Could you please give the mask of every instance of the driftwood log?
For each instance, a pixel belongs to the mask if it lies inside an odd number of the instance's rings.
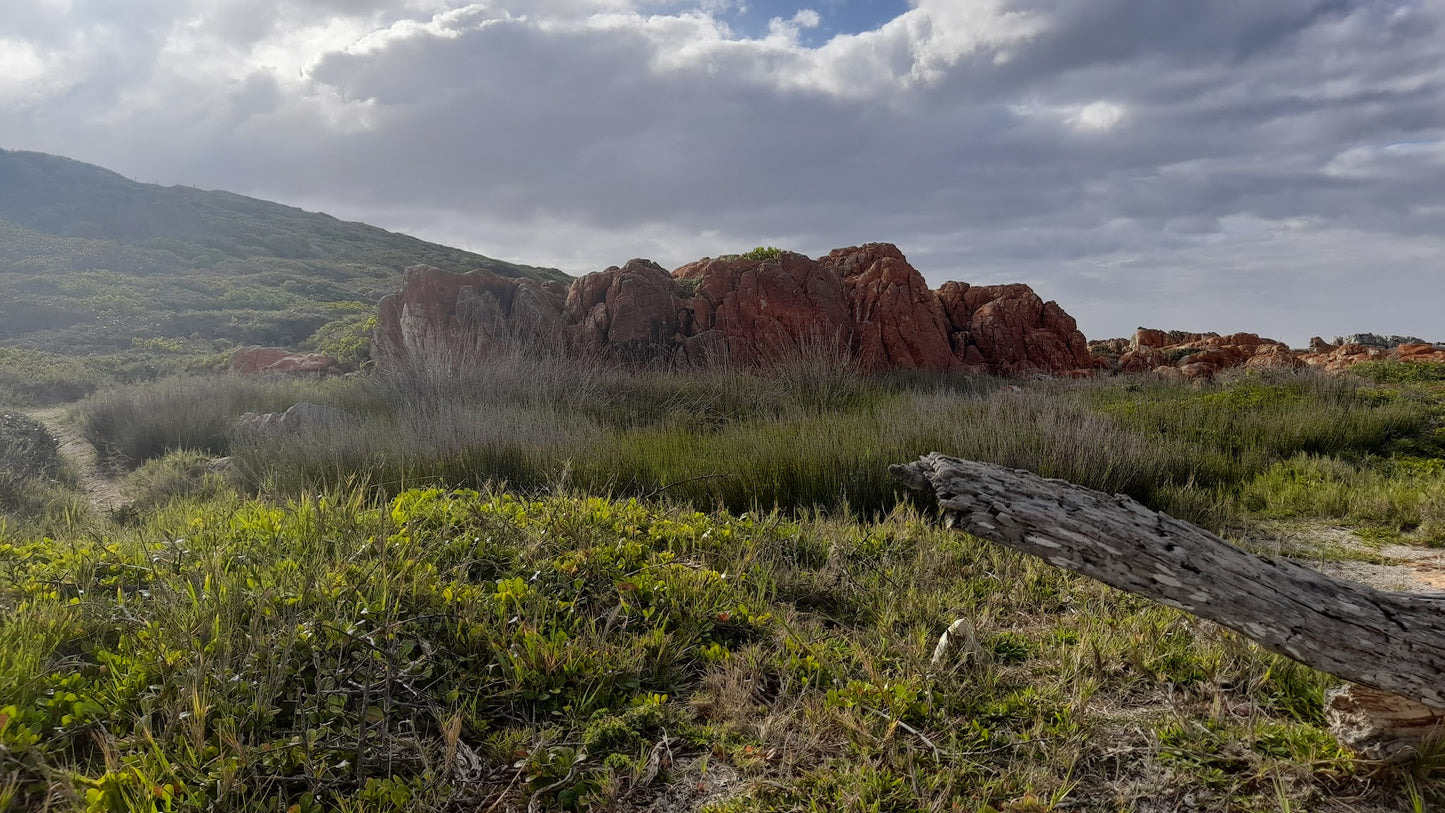
[[[950,526],[1226,626],[1254,640],[1267,649],[1356,684],[1330,694],[1326,709],[1333,728],[1343,744],[1370,758],[1387,759],[1407,758],[1421,741],[1445,731],[1445,595],[1388,592],[1331,577],[1295,563],[1251,554],[1196,526],[1152,510],[1123,495],[1112,496],[1060,480],[1042,478],[1028,472],[933,453],[909,464],[890,467],[894,476],[909,487],[935,497]]]

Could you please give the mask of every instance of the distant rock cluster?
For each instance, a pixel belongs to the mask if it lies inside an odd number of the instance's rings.
[[[1097,368],[1127,373],[1150,372],[1189,379],[1210,379],[1222,370],[1241,367],[1251,369],[1293,369],[1310,367],[1329,372],[1340,372],[1364,361],[1386,360],[1445,363],[1445,346],[1432,344],[1410,337],[1357,334],[1331,343],[1317,337],[1312,339],[1308,350],[1293,350],[1281,342],[1249,333],[1238,333],[1225,335],[1139,328],[1131,339],[1111,339],[1089,343]]]
[[[501,347],[516,345],[575,356],[627,362],[756,366],[817,354],[850,362],[863,372],[926,370],[1022,376],[1089,373],[1094,363],[1073,318],[1054,302],[1045,302],[1024,284],[978,286],[951,281],[934,291],[893,244],[875,243],[833,251],[818,260],[787,251],[765,258],[737,257],[707,258],[670,271],[641,258],[578,279],[572,285],[502,277],[485,271],[457,274],[422,265],[408,268],[402,290],[381,300],[373,356],[381,366],[463,366],[481,361]]]
[[[1404,345],[1421,345],[1430,343],[1417,337],[1392,335],[1384,336],[1371,333],[1360,333],[1342,337],[1334,337],[1333,346],[1358,345],[1369,348],[1391,349]]]

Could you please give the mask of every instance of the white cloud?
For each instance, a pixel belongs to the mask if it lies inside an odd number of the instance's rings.
[[[54,87],[47,87],[47,78],[52,71],[34,44],[23,40],[0,38],[0,107],[23,105],[43,98],[54,91]]]
[[[1070,116],[1068,122],[1078,130],[1089,131],[1106,131],[1111,130],[1120,123],[1124,115],[1124,109],[1118,105],[1103,101],[1096,101],[1083,106]]]

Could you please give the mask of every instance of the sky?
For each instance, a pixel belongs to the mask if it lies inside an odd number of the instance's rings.
[[[0,0],[0,147],[45,151],[99,164],[141,181],[224,189],[356,219],[500,258],[583,274],[643,256],[669,266],[767,244],[811,254],[872,241],[895,242],[932,284],[1026,282],[1073,314],[1089,339],[1128,335],[1137,327],[1254,332],[1293,343],[1362,331],[1445,337],[1445,0],[489,0]]]

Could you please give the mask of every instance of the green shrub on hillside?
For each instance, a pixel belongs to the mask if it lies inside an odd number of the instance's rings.
[[[742,259],[759,262],[764,262],[776,260],[782,255],[783,250],[772,246],[758,246],[751,250],[740,255]]]
[[[335,358],[345,369],[354,370],[363,367],[371,360],[372,336],[378,322],[375,314],[363,313],[336,319],[322,326],[303,343],[304,348]]]
[[[56,403],[78,399],[96,390],[105,379],[89,361],[42,351],[0,347],[0,404],[26,406]]]

